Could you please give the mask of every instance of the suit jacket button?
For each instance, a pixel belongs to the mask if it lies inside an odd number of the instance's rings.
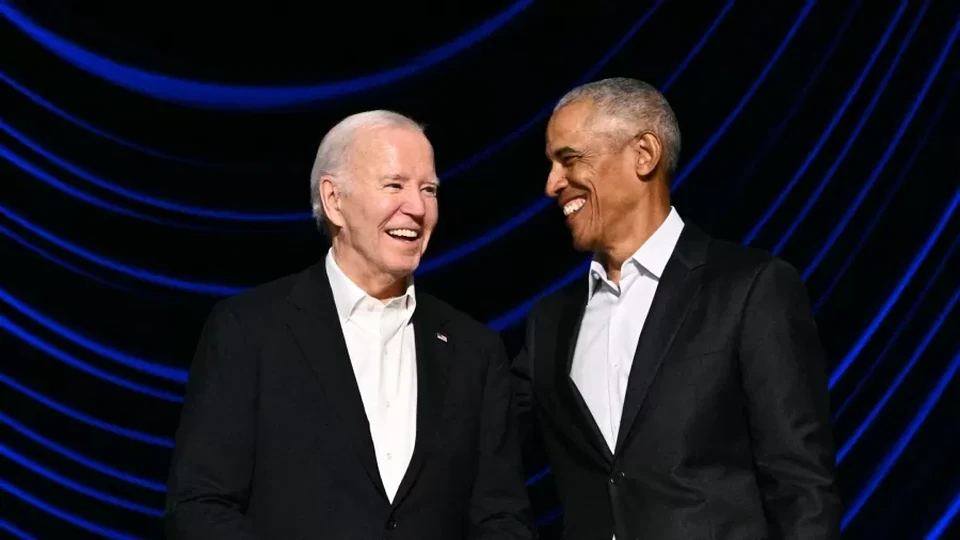
[[[391,519],[386,524],[386,528],[390,530],[396,529],[397,525],[396,521]]]
[[[619,483],[621,479],[625,476],[623,472],[615,472],[609,479],[610,482],[615,485]]]

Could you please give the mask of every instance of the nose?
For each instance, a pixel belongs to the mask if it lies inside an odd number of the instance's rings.
[[[561,193],[563,189],[567,187],[567,182],[563,173],[563,170],[561,165],[557,163],[553,163],[546,182],[545,189],[545,194],[549,197],[555,198]]]
[[[404,201],[401,210],[406,214],[415,218],[422,218],[425,214],[426,210],[425,195],[421,189],[411,186],[411,188],[405,190],[404,197]]]

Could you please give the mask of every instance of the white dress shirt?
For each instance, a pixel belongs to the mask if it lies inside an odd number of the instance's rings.
[[[622,265],[619,287],[608,279],[604,266],[595,260],[591,264],[587,303],[575,347],[570,376],[576,385],[611,451],[615,449],[629,377],[639,338],[652,303],[660,278],[681,234],[684,223],[672,207],[668,217],[637,251]]]
[[[381,478],[387,495],[392,502],[411,459],[416,439],[417,383],[416,352],[412,316],[416,306],[415,290],[411,279],[404,295],[384,302],[371,297],[344,274],[335,261],[331,248],[326,257],[326,268],[343,333],[369,425]]]

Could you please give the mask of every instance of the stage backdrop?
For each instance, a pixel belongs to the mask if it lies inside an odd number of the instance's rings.
[[[960,7],[956,1],[700,1],[562,2],[521,0],[512,2],[340,3],[326,10],[237,4],[211,11],[140,2],[0,2],[0,464],[0,533],[17,538],[160,538],[164,484],[189,364],[204,316],[224,296],[300,270],[325,255],[326,246],[309,215],[308,176],[317,145],[325,131],[347,114],[378,107],[398,110],[426,124],[442,181],[439,226],[416,283],[502,331],[511,351],[517,351],[524,314],[534,300],[566,283],[586,278],[586,255],[573,251],[558,208],[542,194],[549,166],[544,154],[544,125],[555,100],[577,83],[609,76],[639,77],[661,88],[675,108],[683,133],[683,153],[673,192],[680,215],[715,235],[770,250],[796,266],[805,278],[827,350],[847,535],[852,538],[956,538],[960,480],[958,290],[958,99]],[[549,471],[534,457],[527,462],[529,486],[544,538],[557,538],[562,521]]]

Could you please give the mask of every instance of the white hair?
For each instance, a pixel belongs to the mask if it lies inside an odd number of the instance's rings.
[[[319,146],[311,173],[310,182],[312,213],[321,231],[325,231],[325,217],[320,190],[320,178],[325,175],[333,176],[342,190],[347,189],[347,172],[351,146],[354,142],[356,133],[362,129],[381,127],[404,127],[414,129],[423,133],[424,127],[406,116],[392,111],[384,110],[374,110],[354,114],[345,118],[327,132]]]
[[[625,78],[611,78],[585,84],[573,89],[561,98],[554,110],[555,111],[575,101],[583,99],[591,100],[596,108],[606,115],[626,123],[628,127],[621,137],[631,138],[644,129],[652,130],[660,140],[663,146],[662,159],[667,175],[672,176],[677,168],[681,147],[681,138],[679,126],[673,110],[663,95],[652,85],[635,79]]]

